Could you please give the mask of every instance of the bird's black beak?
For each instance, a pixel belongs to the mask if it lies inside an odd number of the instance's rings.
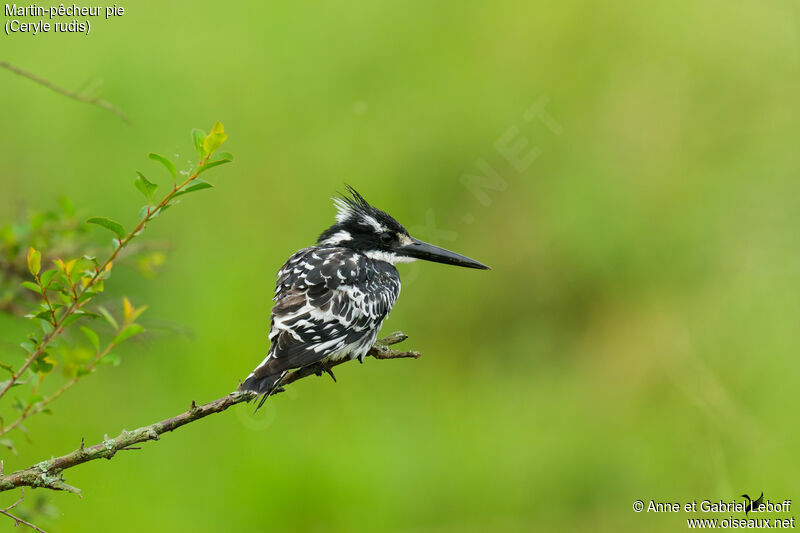
[[[454,252],[411,238],[412,242],[399,248],[399,252],[407,256],[418,259],[470,268],[489,270],[491,268],[479,262]]]

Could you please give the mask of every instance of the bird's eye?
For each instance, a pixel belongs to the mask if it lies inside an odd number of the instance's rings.
[[[379,236],[381,243],[385,245],[390,243],[393,239],[392,235],[388,232],[384,232]]]

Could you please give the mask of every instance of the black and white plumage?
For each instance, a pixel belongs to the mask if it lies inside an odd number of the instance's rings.
[[[350,197],[336,198],[337,222],[320,235],[317,245],[298,251],[289,258],[278,274],[269,332],[270,348],[267,356],[242,384],[241,389],[263,394],[261,405],[288,371],[331,360],[363,358],[376,340],[381,325],[399,296],[401,282],[394,264],[422,259],[487,270],[485,265],[455,253],[419,241],[410,236],[404,227],[387,213],[373,207],[355,190],[348,187]]]

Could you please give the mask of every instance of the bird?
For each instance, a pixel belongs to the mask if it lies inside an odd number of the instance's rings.
[[[746,493],[741,496],[746,499],[748,502],[745,508],[746,517],[748,516],[750,511],[758,510],[763,503],[763,499],[764,495],[762,490],[760,497],[756,500],[752,500]]]
[[[310,366],[320,375],[324,371],[335,377],[325,363],[350,358],[362,362],[376,339],[381,326],[399,296],[401,283],[395,264],[423,260],[476,269],[489,270],[488,266],[462,255],[416,239],[392,216],[368,203],[353,187],[346,185],[347,193],[333,198],[336,209],[336,222],[320,234],[315,245],[300,250],[291,255],[278,272],[270,319],[269,339],[270,343],[267,355],[240,385],[238,390],[254,392],[262,397],[256,411],[278,387],[282,378],[290,371]]]

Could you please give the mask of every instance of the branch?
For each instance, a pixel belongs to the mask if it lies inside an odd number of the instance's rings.
[[[113,113],[127,123],[131,123],[127,115],[114,105],[106,101],[101,99],[80,94],[56,85],[51,82],[32,73],[11,64],[0,59],[0,67],[4,68],[16,74],[27,78],[37,83],[69,98],[82,102],[98,106]]]
[[[80,495],[80,490],[65,483],[62,477],[62,471],[87,462],[103,458],[110,459],[120,450],[131,450],[134,445],[152,440],[159,440],[160,435],[174,430],[215,413],[221,412],[236,404],[253,400],[257,394],[247,391],[235,391],[204,405],[198,407],[193,401],[190,409],[176,416],[130,431],[123,430],[118,437],[111,439],[106,437],[102,442],[85,448],[83,439],[79,448],[69,454],[43,461],[31,467],[6,475],[0,475],[0,492],[26,486],[73,492]],[[376,342],[368,354],[378,359],[420,358],[419,352],[412,351],[402,352],[388,347],[408,338],[403,332],[396,332]],[[278,387],[282,387],[311,375],[317,375],[347,361],[346,359],[319,366],[305,367],[287,374],[281,381]],[[283,389],[279,388],[274,394],[280,393]]]
[[[63,332],[71,316],[90,300],[82,298],[106,277],[118,255],[145,227],[149,222],[165,210],[176,195],[185,191],[187,186],[197,178],[207,164],[212,154],[209,153],[201,157],[200,161],[192,174],[181,184],[175,183],[173,189],[154,207],[148,205],[146,213],[135,228],[123,238],[117,241],[116,247],[104,262],[95,268],[94,274],[80,290],[76,291],[75,285],[70,281],[74,295],[73,303],[67,307],[58,321],[52,323],[52,330],[44,336],[38,346],[25,360],[22,365],[11,377],[0,390],[1,399],[17,382],[34,361],[44,354],[48,345]],[[44,287],[41,292],[45,292]]]
[[[81,380],[82,376],[76,375],[64,384],[52,394],[35,404],[28,404],[22,411],[17,419],[7,425],[0,427],[0,437],[11,431],[18,426],[29,417],[33,416],[46,409],[48,405]],[[115,348],[117,344],[113,341],[103,350],[98,352],[85,368],[87,374],[92,372],[94,369],[111,350]]]
[[[24,499],[24,488],[21,488],[22,492],[20,498],[14,503],[3,509],[0,509],[0,514],[4,515],[10,518],[15,521],[15,526],[19,526],[21,523],[40,533],[47,533],[35,525],[21,518],[10,513],[10,510],[14,508],[21,503]]]

